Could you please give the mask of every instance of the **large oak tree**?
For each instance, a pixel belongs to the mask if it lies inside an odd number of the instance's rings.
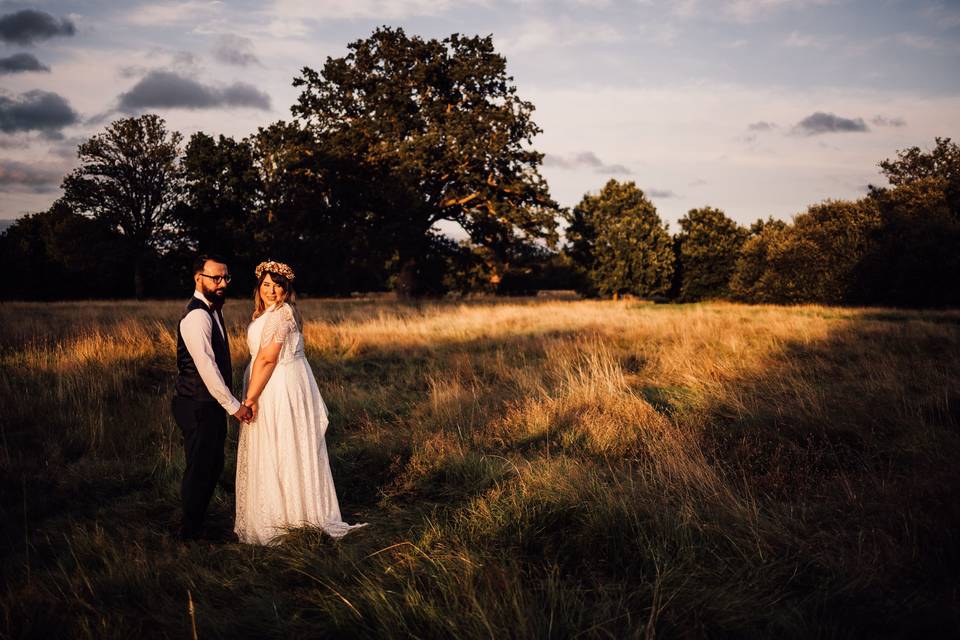
[[[395,248],[394,264],[401,274],[396,283],[399,293],[415,292],[416,286],[409,280],[430,246],[431,231],[439,221],[451,221],[462,227],[474,242],[505,255],[510,244],[539,237],[555,242],[557,208],[539,171],[543,155],[531,149],[532,140],[541,130],[530,118],[535,106],[519,97],[512,78],[506,73],[506,60],[493,49],[492,37],[467,37],[455,34],[441,40],[407,36],[402,29],[383,28],[349,45],[347,56],[327,59],[320,72],[306,66],[293,84],[303,89],[292,111],[312,129],[322,150],[337,168],[340,182],[350,173],[355,184],[365,184],[363,207],[378,216],[377,234]]]

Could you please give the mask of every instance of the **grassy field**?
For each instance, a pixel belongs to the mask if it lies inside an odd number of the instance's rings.
[[[916,312],[858,309],[528,300],[408,305],[387,302],[312,300],[302,303],[308,356],[332,415],[327,438],[344,517],[371,525],[336,543],[313,530],[292,530],[279,547],[175,542],[181,459],[180,439],[169,412],[179,302],[5,303],[0,309],[0,469],[3,585],[0,633],[3,637],[188,638],[382,637],[549,638],[828,638],[943,637],[960,633],[960,431],[960,312]],[[211,507],[212,522],[231,527],[236,423],[228,442],[228,467]],[[243,335],[250,303],[232,300],[225,308],[238,377],[248,356]]]

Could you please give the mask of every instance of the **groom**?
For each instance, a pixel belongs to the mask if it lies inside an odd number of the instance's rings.
[[[201,537],[204,516],[224,465],[224,445],[227,428],[227,413],[245,422],[252,417],[251,409],[238,401],[231,392],[232,372],[228,339],[221,311],[231,277],[224,261],[216,256],[200,255],[194,263],[195,290],[178,324],[177,339],[177,360],[178,372],[172,404],[174,418],[183,435],[186,463],[181,486],[182,518],[179,534],[181,541]]]

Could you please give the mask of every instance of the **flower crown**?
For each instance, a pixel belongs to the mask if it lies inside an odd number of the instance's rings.
[[[283,277],[292,282],[295,278],[295,274],[292,268],[287,264],[270,260],[272,261],[261,262],[255,269],[255,275],[258,281],[265,272],[274,273]]]

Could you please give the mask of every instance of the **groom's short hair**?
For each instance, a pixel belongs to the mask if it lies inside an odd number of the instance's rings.
[[[203,253],[197,256],[193,264],[193,273],[195,274],[203,272],[206,262],[211,261],[226,264],[226,261],[220,255]]]

